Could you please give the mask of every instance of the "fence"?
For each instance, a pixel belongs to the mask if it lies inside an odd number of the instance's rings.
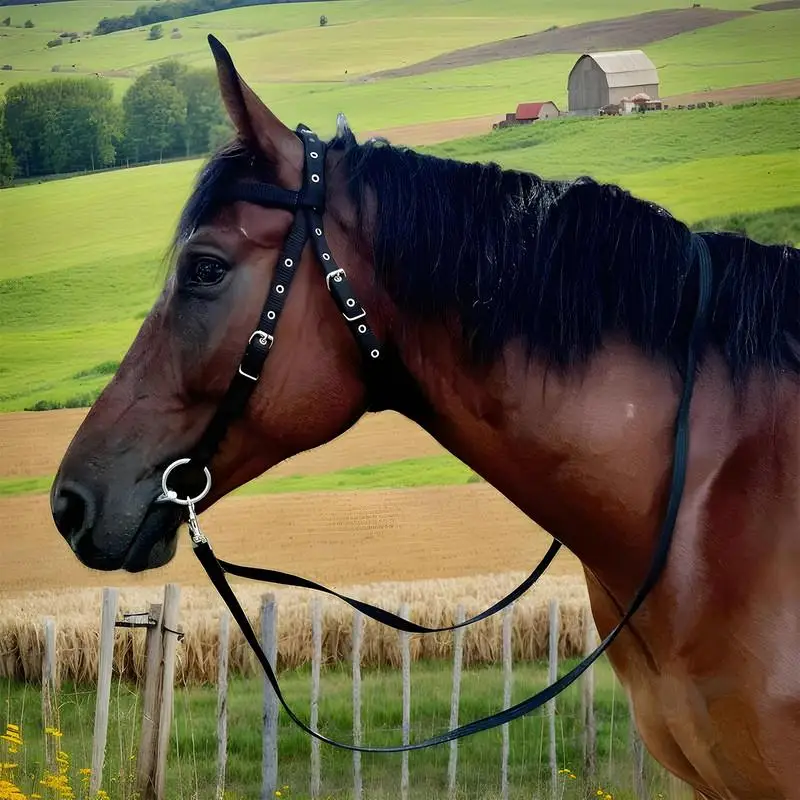
[[[162,604],[151,604],[147,612],[119,614],[117,589],[104,589],[101,612],[90,792],[93,797],[104,784],[103,778],[115,642],[122,628],[143,628],[128,635],[144,637],[146,654],[135,786],[142,800],[165,798],[165,782],[174,703],[176,657],[182,636],[180,621],[180,588],[174,584],[165,586]],[[217,752],[215,797],[221,799],[225,792],[228,749],[228,684],[231,622],[226,612],[220,617],[215,660],[217,667],[216,730]],[[279,790],[278,735],[279,706],[276,696],[264,678],[262,743],[261,798],[273,798]],[[42,711],[44,723],[57,727],[59,680],[55,620],[46,617],[42,629]],[[583,774],[590,778],[597,768],[597,726],[595,718],[594,666],[580,678],[580,727],[582,732]],[[352,683],[352,742],[362,742],[362,706],[363,616],[353,611],[350,659]],[[312,638],[310,724],[317,729],[323,656],[323,607],[318,597],[309,604]],[[512,605],[500,615],[500,651],[495,659],[502,664],[504,709],[510,706],[514,679],[512,632],[516,608]],[[408,743],[411,729],[412,651],[410,634],[393,632],[398,642],[402,672],[402,743]],[[277,667],[279,604],[274,595],[264,594],[261,601],[259,627],[261,642],[273,668]],[[446,635],[451,641],[452,672],[449,726],[453,728],[463,721],[460,713],[465,628]],[[559,697],[546,705],[549,784],[550,798],[560,797],[563,778],[557,759],[556,719]],[[548,602],[548,682],[558,677],[559,653],[563,648],[561,603],[555,598]],[[634,725],[629,732],[633,767],[632,784],[637,798],[648,797],[645,781],[645,752]],[[322,772],[319,741],[312,739],[308,772],[309,797],[321,798]],[[502,751],[497,768],[500,778],[500,797],[507,800],[510,792],[509,761],[509,725],[502,726]],[[450,742],[446,784],[448,800],[454,800],[458,793],[459,741]],[[581,651],[592,652],[598,640],[587,604],[581,610],[582,630]],[[352,753],[352,795],[357,798],[365,797],[361,753]],[[397,778],[400,798],[409,798],[409,754],[403,753]],[[684,796],[679,781],[670,781],[669,797]],[[453,621],[462,621],[467,615],[463,603],[454,608]],[[403,617],[410,617],[408,603],[396,609]]]

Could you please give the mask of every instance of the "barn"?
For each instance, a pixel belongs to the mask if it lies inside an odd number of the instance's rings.
[[[613,104],[620,104],[623,99],[642,93],[653,99],[658,99],[659,81],[657,71],[653,63],[642,50],[619,51],[583,54],[577,61],[570,72],[568,80],[568,102],[570,114],[586,115],[598,113],[600,108]]]
[[[510,112],[506,114],[505,119],[497,123],[493,124],[493,129],[503,128],[515,125],[533,124],[535,122],[555,118],[560,115],[559,108],[551,101],[546,101],[542,102],[526,102],[518,104],[515,112]]]

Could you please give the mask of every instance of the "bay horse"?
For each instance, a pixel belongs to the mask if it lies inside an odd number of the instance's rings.
[[[390,408],[414,421],[572,551],[583,563],[594,619],[602,636],[614,627],[647,569],[667,498],[675,410],[686,375],[680,374],[698,294],[690,229],[657,205],[588,178],[558,182],[489,163],[460,163],[374,140],[359,144],[342,117],[322,159],[325,241],[342,274],[319,275],[320,251],[305,245],[300,251],[275,335],[255,328],[285,264],[277,262],[295,220],[287,197],[300,204],[307,161],[302,138],[279,120],[240,77],[223,45],[210,36],[221,94],[237,135],[205,165],[181,216],[174,242],[174,268],[113,379],[90,410],[66,452],[50,493],[54,522],[82,564],[100,570],[157,568],[172,559],[186,510],[164,500],[164,470],[204,439],[243,364],[242,351],[248,340],[269,355],[260,380],[208,452],[215,482],[196,506],[199,512],[284,459],[331,441],[366,414]],[[800,386],[800,251],[727,233],[702,233],[712,266],[711,298],[690,411],[691,436],[684,490],[666,568],[644,604],[607,653],[630,698],[642,740],[654,758],[705,798],[800,798],[800,485]],[[331,283],[345,274],[371,326],[331,300]],[[382,342],[380,381],[368,379],[368,359],[351,330]],[[271,207],[257,198],[257,186],[273,185]],[[247,200],[231,189],[257,181]]]

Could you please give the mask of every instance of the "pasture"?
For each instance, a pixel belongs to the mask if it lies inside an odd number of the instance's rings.
[[[52,77],[53,66],[109,76],[119,97],[149,66],[173,55],[194,66],[212,65],[205,35],[214,31],[229,48],[247,80],[289,125],[303,120],[328,136],[338,110],[346,113],[358,136],[401,126],[413,142],[413,127],[485,118],[486,134],[420,148],[440,156],[487,161],[561,180],[587,174],[657,202],[692,226],[745,228],[762,240],[800,242],[800,152],[796,144],[800,99],[605,119],[563,119],[531,127],[489,132],[490,123],[523,100],[552,99],[565,108],[567,74],[578,53],[550,52],[392,78],[373,76],[453,51],[524,34],[668,8],[666,0],[625,0],[621,3],[491,0],[352,0],[255,6],[166,22],[164,39],[148,42],[146,27],[46,49],[45,42],[65,30],[87,31],[102,17],[132,12],[140,0],[74,0],[9,7],[13,27],[0,29],[0,61],[15,68],[0,74],[0,94],[16,81]],[[56,467],[86,407],[109,380],[164,281],[170,235],[201,162],[190,160],[30,184],[0,193],[0,409],[0,461],[0,514],[5,522],[2,548],[0,638],[28,656],[3,662],[5,721],[23,720],[28,746],[16,778],[35,772],[42,748],[39,689],[19,681],[18,667],[35,674],[39,652],[31,634],[43,613],[54,613],[70,632],[73,656],[92,654],[97,586],[119,585],[131,605],[144,603],[150,587],[174,580],[189,589],[188,623],[201,633],[186,640],[178,690],[170,776],[171,797],[201,796],[214,783],[215,698],[199,665],[208,660],[218,605],[184,539],[174,562],[156,574],[101,576],[82,567],[54,531],[47,495]],[[204,525],[220,556],[302,573],[383,605],[411,596],[417,613],[441,614],[460,598],[476,611],[501,595],[542,556],[551,539],[522,513],[419,429],[393,413],[363,420],[335,443],[289,460],[226,498],[204,515]],[[800,10],[752,12],[750,0],[719,0],[716,8],[750,12],[741,17],[653,42],[645,48],[660,70],[662,97],[800,78]],[[231,688],[230,798],[255,796],[259,780],[261,679],[244,669]],[[596,671],[602,785],[629,786],[628,708],[603,658]],[[114,800],[129,796],[126,776],[135,743],[141,675],[120,670],[112,702],[110,758]],[[336,647],[347,611],[331,602],[320,718],[331,736],[350,735],[350,680]],[[364,669],[365,740],[382,743],[399,734],[399,677],[377,658]],[[412,735],[423,736],[446,728],[449,676],[434,645],[416,665]],[[512,733],[512,798],[547,786],[543,714],[517,721]],[[63,742],[75,768],[88,765],[93,688],[68,682],[62,699]],[[461,720],[494,711],[502,695],[500,669],[480,655],[480,636],[474,636],[463,692]],[[300,611],[281,630],[282,680],[291,703],[308,705],[307,643],[308,622]],[[500,731],[463,742],[461,758],[470,764],[460,796],[495,798]],[[529,602],[535,632],[544,597],[554,594],[584,603],[582,565],[569,553],[561,553]],[[306,796],[309,740],[280,718],[286,797]],[[447,751],[411,754],[412,796],[444,796]],[[579,762],[579,688],[572,687],[559,699],[560,763],[575,770]],[[544,684],[542,639],[531,635],[528,652],[518,631],[515,701]],[[395,797],[400,757],[364,757],[370,797]],[[350,797],[349,756],[323,747],[323,773],[332,797]],[[237,588],[252,611],[260,592],[240,581]],[[578,798],[578,784],[565,783],[564,798]],[[377,653],[387,634],[374,631]],[[319,28],[319,14],[328,14],[329,26]],[[33,30],[15,26],[32,18]],[[651,796],[665,789],[654,780]]]
[[[620,800],[634,797],[630,790],[616,790],[630,785],[635,766],[630,754],[628,705],[605,662],[596,671],[595,705],[597,722],[598,776],[589,783],[582,768],[580,687],[572,686],[562,695],[557,730],[557,762],[574,772],[576,781],[562,775],[563,800],[579,800],[603,786]],[[173,736],[168,764],[167,797],[211,800],[216,782],[216,694],[213,686],[191,687],[181,684],[176,688]],[[260,796],[261,706],[252,700],[263,692],[259,678],[232,678],[229,690],[229,749],[225,798],[238,800]],[[131,797],[130,777],[137,745],[141,698],[135,687],[115,682],[112,688],[106,773],[112,800]],[[510,726],[509,797],[520,800],[549,790],[545,715],[538,712]],[[363,737],[369,743],[390,744],[399,741],[401,725],[400,679],[398,670],[364,669],[362,688]],[[499,800],[500,731],[496,730],[463,740],[459,745],[458,797],[480,800]],[[418,739],[448,727],[450,676],[436,661],[414,664],[411,703],[411,739]],[[91,726],[96,692],[86,686],[65,683],[62,695],[60,747],[69,754],[72,775],[91,763]],[[3,697],[11,719],[23,720],[24,745],[20,786],[28,791],[35,782],[23,778],[39,768],[43,746],[39,691],[16,684]],[[310,741],[282,716],[279,723],[278,765],[282,798],[308,798]],[[351,678],[348,668],[333,666],[324,670],[319,716],[325,734],[347,740],[352,735]],[[463,672],[461,713],[464,720],[478,717],[497,707],[502,695],[502,676],[496,668],[470,667]],[[447,797],[448,747],[442,747],[409,755],[410,797]],[[366,754],[361,757],[365,796],[381,800],[399,797],[400,756]],[[351,754],[323,746],[321,751],[322,797],[344,800],[353,797]],[[512,699],[520,700],[547,682],[546,665],[527,663],[517,665]],[[311,681],[308,668],[284,672],[282,683],[289,703],[298,708],[308,708]],[[654,769],[647,785],[650,798],[666,791],[667,781]],[[563,664],[564,671],[576,662],[572,660]],[[82,785],[77,774],[72,785]]]
[[[0,253],[0,308],[3,369],[0,373],[0,410],[17,411],[43,403],[50,406],[84,404],[109,380],[103,365],[120,360],[157,293],[168,266],[165,258],[172,230],[201,161],[187,161],[109,172],[21,187],[0,194],[0,215],[9,222],[6,245]],[[623,185],[640,196],[664,204],[673,214],[690,223],[714,216],[786,208],[800,203],[800,159],[796,147],[796,118],[800,110],[799,101],[774,101],[761,104],[603,119],[562,119],[532,128],[511,129],[425,148],[429,152],[466,160],[494,160],[504,166],[532,170],[546,177],[569,178],[584,174]],[[58,350],[44,344],[58,334]]]
[[[29,30],[13,27],[3,31],[1,58],[15,69],[0,76],[0,93],[17,81],[51,76],[53,66],[66,71],[59,74],[102,74],[112,80],[120,97],[134,78],[153,64],[173,56],[194,66],[212,66],[205,37],[212,30],[234,49],[240,70],[279,114],[328,131],[337,112],[344,110],[355,127],[364,130],[485,115],[501,115],[522,99],[551,98],[562,108],[566,106],[566,75],[581,46],[577,37],[573,50],[539,54],[390,79],[369,77],[383,70],[408,67],[432,57],[495,41],[500,49],[513,37],[556,27],[560,29],[626,16],[627,38],[608,40],[616,47],[639,46],[642,36],[651,41],[658,26],[637,15],[670,7],[664,0],[599,6],[585,1],[573,4],[537,3],[535,8],[515,2],[492,4],[482,0],[465,3],[401,3],[394,1],[338,0],[335,5],[320,3],[282,4],[242,8],[165,22],[167,34],[177,26],[182,38],[148,41],[146,28],[83,39],[51,50],[44,45],[49,37],[70,29],[69,3],[15,6],[13,20],[31,17],[37,27]],[[746,12],[745,16],[694,30],[690,13],[678,34],[646,45],[661,73],[661,96],[800,77],[800,56],[795,45],[800,25],[800,10],[752,11],[745,0],[726,0],[716,8]],[[80,0],[75,20],[86,21],[88,0]],[[330,23],[321,29],[317,21],[324,11]],[[118,0],[123,14],[128,0]],[[97,5],[106,13],[111,2]]]

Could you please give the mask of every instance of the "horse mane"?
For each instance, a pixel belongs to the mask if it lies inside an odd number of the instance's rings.
[[[344,125],[328,145],[339,152],[364,242],[372,252],[377,280],[402,312],[420,318],[456,318],[469,356],[478,363],[489,363],[511,339],[524,342],[529,353],[553,367],[566,370],[586,362],[610,333],[619,332],[650,357],[664,357],[679,367],[684,361],[697,300],[698,272],[690,229],[658,205],[635,197],[617,186],[582,177],[572,181],[545,180],[533,174],[502,168],[494,163],[468,163],[424,154],[377,139],[360,144]],[[764,245],[737,234],[703,232],[713,263],[713,292],[707,319],[705,345],[721,353],[736,384],[757,366],[774,374],[800,371],[800,250],[784,245]],[[177,236],[186,236],[213,205],[222,185],[247,173],[256,158],[239,144],[225,148],[210,160],[182,216]]]

